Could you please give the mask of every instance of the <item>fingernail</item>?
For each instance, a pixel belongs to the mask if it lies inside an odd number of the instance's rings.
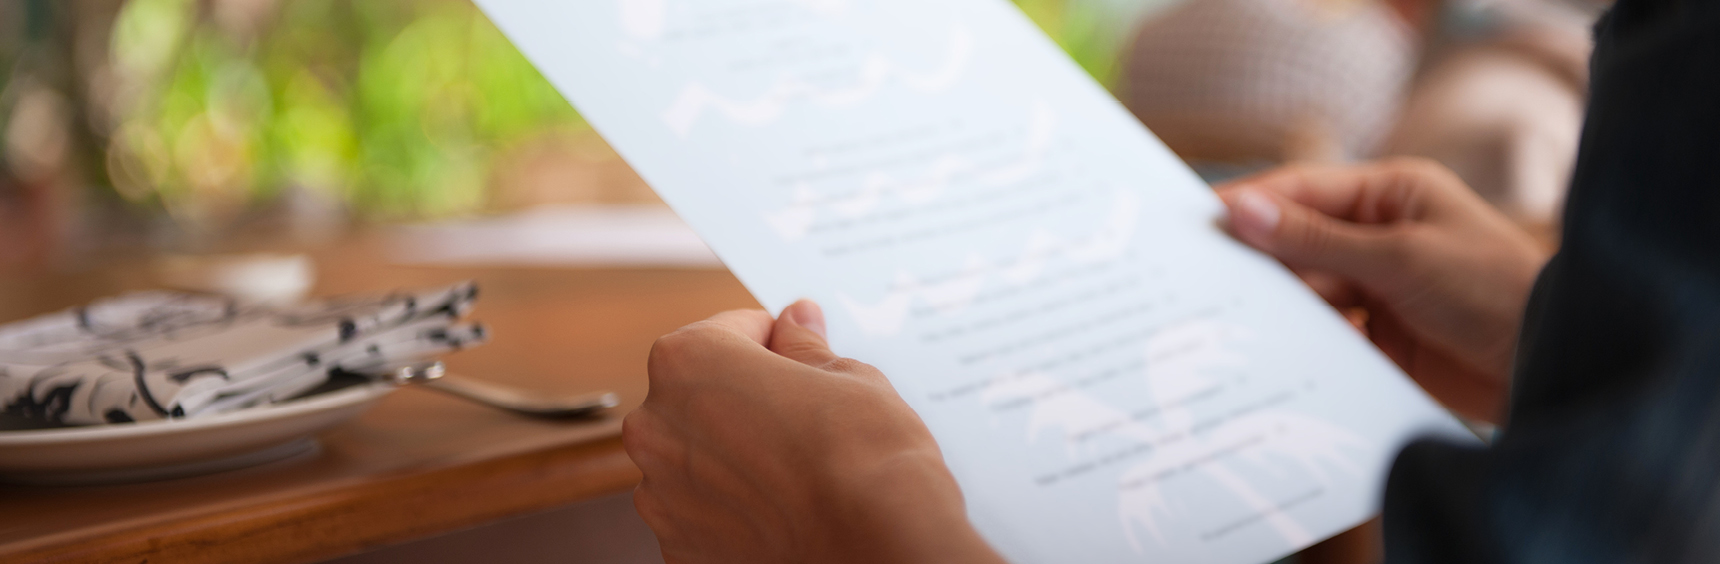
[[[1237,194],[1234,210],[1233,224],[1240,228],[1263,235],[1270,235],[1275,231],[1281,219],[1282,213],[1278,204],[1268,196],[1252,190],[1245,190]]]
[[[827,338],[825,318],[819,305],[814,301],[807,299],[801,299],[785,309],[784,314],[791,318],[795,323],[812,330],[822,338]]]

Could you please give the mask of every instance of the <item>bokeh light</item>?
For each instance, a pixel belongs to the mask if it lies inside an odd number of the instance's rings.
[[[28,0],[11,6],[17,29],[0,33],[6,64],[18,66],[1,76],[0,122],[24,102],[62,106],[63,111],[18,126],[31,130],[12,136],[23,164],[39,162],[43,138],[67,137],[69,150],[90,153],[49,163],[71,171],[50,182],[64,189],[88,191],[135,216],[207,238],[229,230],[284,200],[309,200],[337,222],[415,220],[490,211],[500,201],[498,179],[512,178],[508,163],[533,161],[509,153],[542,153],[540,139],[593,138],[580,116],[469,0],[133,0],[102,4]],[[1134,15],[1169,0],[1014,0],[1100,81],[1110,83],[1119,46]],[[38,88],[24,82],[64,74]]]

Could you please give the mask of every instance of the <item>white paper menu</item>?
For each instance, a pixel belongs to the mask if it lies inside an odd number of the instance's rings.
[[[1383,479],[1396,448],[1418,432],[1464,433],[1459,425],[1283,267],[1235,242],[1216,227],[1223,208],[1211,190],[1006,0],[478,0],[479,5],[665,200],[695,228],[763,305],[775,311],[804,296],[824,304],[835,350],[881,368],[932,429],[961,484],[980,532],[1014,562],[1265,562],[1352,526],[1376,511]]]

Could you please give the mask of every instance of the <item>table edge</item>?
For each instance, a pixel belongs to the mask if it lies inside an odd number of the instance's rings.
[[[625,454],[619,436],[481,462],[330,489],[305,498],[268,503],[263,510],[253,506],[220,509],[122,530],[61,534],[0,546],[0,560],[21,562],[156,561],[161,562],[246,564],[316,562],[410,540],[432,536],[498,519],[546,510],[628,490],[640,480],[640,474]]]

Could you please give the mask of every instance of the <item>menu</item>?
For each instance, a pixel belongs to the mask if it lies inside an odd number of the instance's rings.
[[[477,3],[767,307],[775,311],[804,296],[824,304],[835,351],[879,367],[929,425],[964,490],[972,519],[985,537],[1014,562],[1265,562],[1353,526],[1377,512],[1384,477],[1397,448],[1420,433],[1465,434],[1461,426],[1283,266],[1229,238],[1219,227],[1224,208],[1209,188],[1006,0],[481,0]]]

